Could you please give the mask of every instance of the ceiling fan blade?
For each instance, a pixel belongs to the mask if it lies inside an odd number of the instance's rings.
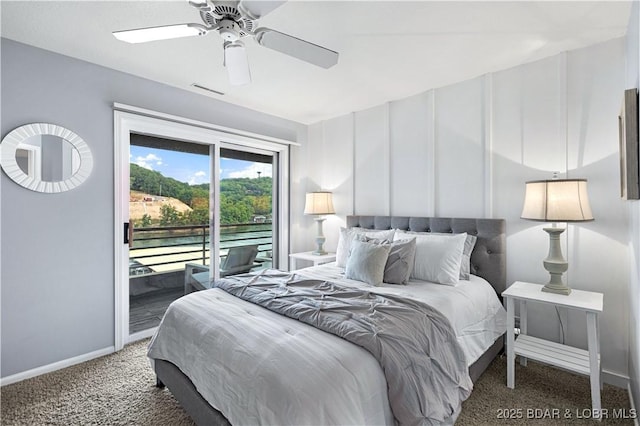
[[[151,27],[138,29],[118,31],[113,32],[113,35],[119,40],[131,43],[140,43],[152,41],[170,39],[184,37],[205,35],[209,30],[205,25],[189,23],[191,24],[182,24],[163,26]]]
[[[227,69],[230,84],[235,85],[243,85],[251,82],[251,76],[246,51],[243,43],[239,41],[229,42],[224,44],[224,65]]]
[[[244,15],[248,17],[253,20],[259,19],[266,15],[286,2],[286,0],[241,0],[237,6],[239,11]]]
[[[325,68],[329,68],[338,63],[339,53],[297,38],[268,28],[258,28],[255,32],[256,41],[261,45],[310,63]]]

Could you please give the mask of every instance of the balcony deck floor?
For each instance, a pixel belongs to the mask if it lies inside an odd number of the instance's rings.
[[[181,284],[179,287],[148,292],[144,294],[135,296],[130,296],[129,319],[129,333],[131,334],[158,326],[170,303],[184,295],[184,288]],[[260,266],[251,270],[254,271],[267,268],[271,268],[271,259],[267,260],[263,260]]]
[[[174,289],[150,292],[142,295],[130,297],[130,313],[129,311],[130,320],[129,333],[131,334],[158,326],[166,310],[170,303],[184,295],[184,288],[181,286]]]

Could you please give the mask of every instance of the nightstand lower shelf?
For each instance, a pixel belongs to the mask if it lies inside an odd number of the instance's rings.
[[[514,353],[529,359],[556,366],[560,368],[589,376],[591,371],[590,366],[589,352],[578,348],[553,342],[530,336],[521,334],[515,341],[514,346]],[[598,355],[598,368],[599,370],[600,355]]]

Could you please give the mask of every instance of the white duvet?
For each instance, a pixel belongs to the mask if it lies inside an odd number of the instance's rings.
[[[149,358],[169,360],[189,377],[202,396],[215,408],[222,412],[233,425],[258,424],[322,425],[333,424],[393,424],[394,420],[388,403],[386,381],[377,360],[366,350],[343,339],[237,298],[218,288],[190,294],[176,301],[171,305],[149,347]],[[391,285],[373,288],[365,284],[344,278],[342,268],[329,264],[297,271],[310,277],[325,279],[351,286],[365,286],[376,292],[401,295],[428,303],[449,318],[467,357],[467,365],[471,364],[506,330],[506,314],[490,285],[477,276],[454,287],[422,282],[411,282],[405,286]]]
[[[506,312],[496,295],[495,291],[487,281],[475,275],[470,275],[470,280],[460,280],[456,286],[450,286],[423,281],[411,280],[405,285],[393,285],[389,284],[373,288],[375,293],[399,295],[424,302],[435,308],[448,318],[458,337],[458,341],[466,353],[468,367],[474,363],[506,330]],[[372,288],[361,282],[344,278],[344,268],[338,267],[334,262],[298,271],[302,274],[351,286]]]

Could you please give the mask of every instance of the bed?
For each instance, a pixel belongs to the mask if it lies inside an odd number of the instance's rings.
[[[377,360],[365,349],[300,321],[275,313],[216,288],[187,296],[170,307],[150,345],[149,354],[160,386],[166,385],[197,424],[341,424],[392,424],[398,421],[390,406],[387,380]],[[410,281],[405,285],[374,287],[376,296],[388,298],[406,297],[418,300],[426,299],[448,318],[460,347],[463,351],[470,380],[475,381],[502,349],[506,318],[498,296],[506,287],[505,221],[500,219],[439,218],[379,216],[348,216],[347,227],[374,230],[395,229],[418,233],[468,234],[477,237],[470,259],[470,279],[453,286]],[[358,281],[344,278],[344,268],[334,263],[296,271],[299,276],[320,281],[337,281],[345,288],[363,287]],[[460,404],[444,423],[453,423],[460,409]],[[486,312],[477,306],[487,304]],[[215,324],[226,321],[223,328]]]

